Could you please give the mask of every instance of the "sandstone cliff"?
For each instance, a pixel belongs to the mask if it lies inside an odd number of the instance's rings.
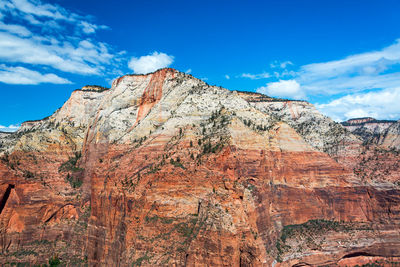
[[[365,143],[373,143],[382,145],[388,148],[392,148],[391,147],[399,149],[400,147],[400,131],[399,122],[388,120],[377,120],[373,118],[362,118],[358,119],[353,119],[343,122],[342,125],[347,129],[354,134],[360,136]]]
[[[69,266],[254,266],[352,266],[375,262],[388,266],[400,256],[400,181],[397,149],[377,143],[365,144],[362,138],[321,114],[308,102],[277,99],[254,93],[236,92],[208,85],[199,79],[172,69],[162,69],[147,75],[126,75],[114,81],[110,89],[89,86],[73,92],[69,100],[51,116],[39,121],[24,123],[15,134],[1,135],[0,186],[0,226],[1,264],[24,263],[40,264],[57,259]]]

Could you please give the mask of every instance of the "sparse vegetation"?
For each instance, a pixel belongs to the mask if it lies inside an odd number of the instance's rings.
[[[81,186],[83,182],[79,179],[68,173],[66,177],[66,180],[70,183],[71,187],[76,188],[82,187]]]
[[[107,90],[109,90],[109,88],[97,85],[87,85],[83,87],[81,88],[83,89],[76,89],[79,90],[91,92],[103,92]]]
[[[269,126],[261,124],[257,124],[252,121],[249,119],[241,119],[244,125],[250,128],[255,131],[262,132],[268,131],[273,127],[274,123],[275,122],[271,122]]]
[[[141,176],[140,172],[139,172],[134,175],[128,178],[127,176],[121,181],[122,187],[129,192],[134,192],[137,185],[141,179]],[[151,173],[153,172],[148,172]],[[152,171],[151,169],[150,171]],[[134,181],[135,179],[135,183]]]
[[[335,221],[326,220],[320,219],[310,220],[302,224],[292,225],[288,225],[284,226],[282,230],[280,239],[284,242],[289,238],[297,234],[301,235],[310,234],[322,234],[328,231],[341,231],[350,229],[345,224]]]
[[[64,163],[59,167],[59,171],[62,172],[70,171],[75,172],[81,171],[84,170],[84,169],[77,167],[77,164],[79,160],[81,157],[81,152],[75,152],[74,156],[69,158],[69,160]]]
[[[180,161],[180,159],[178,156],[177,160],[175,160],[172,158],[170,159],[170,163],[176,167],[179,167],[183,169],[186,169]]]
[[[19,258],[31,255],[37,256],[38,255],[37,252],[30,250],[19,250],[11,254],[11,256],[14,256]]]
[[[365,145],[359,159],[358,163],[353,169],[354,173],[358,176],[364,181],[376,181],[381,179],[384,180],[388,177],[396,173],[400,166],[400,163],[397,159],[400,151],[396,149],[384,149],[367,145]]]
[[[147,140],[148,137],[146,136],[144,136],[138,139],[134,139],[133,142],[136,144],[135,147],[136,148],[140,147],[143,143],[143,142]]]
[[[59,256],[55,256],[49,259],[49,266],[52,267],[59,266],[61,264],[61,260],[57,257]]]
[[[35,176],[35,174],[30,171],[26,170],[24,171],[23,172],[23,177],[29,179],[34,178]]]
[[[299,240],[302,239],[308,244],[314,244],[314,239],[323,235],[330,231],[341,232],[347,232],[353,230],[371,230],[370,226],[361,224],[357,225],[350,223],[341,222],[321,219],[314,220],[310,220],[302,224],[290,225],[284,226],[278,239],[276,243],[277,255],[277,261],[280,262],[282,261],[282,255],[286,252],[292,248],[287,244],[287,240],[295,238]]]
[[[149,262],[152,257],[148,256],[147,252],[146,254],[139,258],[135,260],[132,264],[132,266],[141,266],[143,262]]]
[[[59,168],[59,172],[67,172],[65,179],[71,186],[73,188],[80,188],[83,182],[79,177],[79,172],[83,171],[85,169],[77,167],[78,163],[78,162],[81,157],[81,153],[77,151],[74,155],[74,157],[70,157],[68,161],[62,164]]]
[[[200,146],[201,152],[197,157],[200,163],[200,158],[204,155],[212,153],[217,153],[222,150],[225,145],[228,141],[228,137],[225,137],[224,131],[224,127],[230,123],[229,117],[224,110],[223,106],[222,108],[217,111],[212,112],[212,113],[206,124],[202,123],[200,126],[202,127],[202,134],[203,138],[198,139],[198,145]]]
[[[6,164],[8,165],[10,161],[9,156],[9,155],[6,151],[0,159],[2,161]]]
[[[160,170],[162,170],[157,166],[159,165],[152,165],[147,173],[148,174],[150,174],[158,172]]]
[[[381,262],[375,261],[377,262],[367,263],[360,266],[359,265],[355,265],[355,267],[384,267],[385,265]],[[398,265],[394,265],[392,266],[396,266]]]

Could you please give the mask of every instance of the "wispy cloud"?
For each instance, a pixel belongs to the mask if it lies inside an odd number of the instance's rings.
[[[328,103],[322,104],[317,104],[316,107],[324,113],[329,115],[334,119],[339,121],[360,117],[373,117],[379,119],[400,119],[400,87],[396,88],[389,88],[372,92],[351,94],[334,100]]]
[[[13,125],[6,126],[0,125],[0,132],[14,132],[18,130],[20,126],[20,125],[13,124]]]
[[[306,99],[306,95],[304,93],[301,89],[300,85],[297,81],[293,80],[279,80],[281,81],[269,83],[265,86],[258,88],[257,92],[262,93],[268,95],[294,99]]]
[[[33,25],[50,26],[55,29],[59,29],[63,27],[59,23],[67,23],[82,29],[81,30],[85,33],[94,33],[98,29],[104,29],[108,28],[107,26],[94,24],[89,21],[88,22],[89,16],[82,16],[68,10],[56,4],[43,3],[42,1],[38,0],[3,0],[0,4],[0,10],[7,14],[17,16],[21,19]]]
[[[83,40],[73,44],[70,42],[59,42],[55,39],[41,38],[22,38],[8,33],[0,32],[0,59],[7,62],[14,63],[23,63],[33,65],[41,65],[48,66],[66,72],[89,75],[100,75],[104,70],[103,64],[109,64],[113,56],[108,51],[106,44],[94,44],[88,40]]]
[[[9,33],[24,37],[26,37],[32,35],[32,33],[25,27],[20,25],[12,24],[6,24],[0,21],[0,30],[3,31],[9,32]]]
[[[130,68],[137,74],[143,74],[152,72],[158,69],[163,68],[170,66],[173,62],[174,61],[174,57],[166,54],[165,53],[153,52],[153,53],[148,55],[139,57],[140,58],[133,57],[128,64],[129,68]]]
[[[281,79],[287,77],[293,77],[297,75],[296,71],[290,70],[285,69],[281,71],[275,71],[273,72],[273,76],[278,79]]]
[[[243,73],[239,75],[235,76],[235,78],[247,78],[252,80],[267,79],[274,78],[281,79],[285,77],[294,76],[296,73],[292,70],[286,68],[289,66],[295,65],[290,61],[286,61],[282,62],[278,61],[272,61],[274,62],[270,63],[271,72],[263,71],[265,72],[259,73]]]
[[[269,73],[265,72],[257,74],[246,73],[243,73],[239,76],[243,78],[248,78],[253,80],[264,79],[270,78],[272,76]]]
[[[400,40],[396,40],[394,44],[379,51],[369,52],[350,56],[344,59],[321,63],[310,64],[302,66],[298,74],[298,79],[307,93],[316,94],[333,95],[341,93],[358,92],[369,89],[400,86],[400,73],[398,69],[400,62]]]
[[[9,67],[0,64],[0,82],[11,84],[26,84],[35,85],[41,83],[65,84],[70,84],[71,81],[60,77],[54,74],[42,74],[36,71],[30,70],[23,67]]]
[[[273,68],[278,68],[285,69],[287,66],[292,65],[294,64],[290,61],[285,61],[281,62],[279,61],[275,61],[271,63],[270,62],[270,67]]]
[[[12,72],[14,76],[18,73],[30,71],[31,76],[21,80],[21,84],[27,84],[29,79],[33,77],[41,77],[37,82],[65,83],[69,81],[52,74],[41,74],[45,68],[47,73],[49,67],[59,71],[83,75],[103,75],[107,72],[113,74],[117,73],[121,63],[120,53],[116,52],[106,43],[95,40],[92,35],[98,30],[106,29],[109,27],[93,23],[89,17],[84,17],[69,11],[58,5],[49,4],[36,0],[1,0],[0,5],[0,48],[0,61],[8,66],[2,66],[3,76],[2,82],[9,83],[17,83],[16,79],[4,78],[4,71]]]
[[[336,99],[328,103],[322,103],[317,106],[326,114],[340,120],[364,114],[374,115],[379,118],[394,118],[400,115],[395,109],[385,107],[389,104],[385,98],[391,95],[390,104],[393,104],[392,100],[396,98],[398,89],[392,88],[400,88],[400,39],[393,44],[378,51],[368,52],[349,56],[343,59],[326,62],[309,64],[301,66],[297,71],[290,71],[284,70],[274,74],[276,78],[281,79],[286,75],[290,80],[281,80],[277,82],[272,82],[262,87],[258,88],[258,91],[268,93],[273,96],[295,98],[312,97],[317,96],[328,97]],[[292,96],[286,94],[291,91],[287,88],[290,83],[295,89]],[[363,105],[359,100],[361,99],[367,102]],[[278,66],[283,68],[287,65],[283,64]],[[371,100],[375,97],[375,101]]]
[[[225,77],[225,79],[229,80],[230,78],[230,76],[228,75],[223,76]]]
[[[96,30],[101,29],[109,29],[109,27],[104,25],[97,25],[90,23],[86,21],[81,21],[79,25],[82,26],[82,31],[87,34],[92,34],[96,32]]]

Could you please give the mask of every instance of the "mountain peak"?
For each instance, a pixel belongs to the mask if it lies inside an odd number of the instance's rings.
[[[68,265],[75,266],[86,259],[89,266],[167,265],[184,266],[275,266],[296,266],[301,265],[320,266],[354,258],[345,255],[375,255],[379,257],[397,256],[400,250],[399,226],[398,151],[364,145],[361,139],[352,134],[341,125],[324,116],[307,102],[273,98],[257,93],[232,91],[208,84],[187,74],[167,68],[149,74],[126,75],[116,79],[109,90],[99,86],[87,86],[75,91],[64,105],[51,116],[41,121],[25,123],[16,134],[0,134],[0,193],[2,205],[0,209],[0,225],[4,228],[2,241],[7,248],[0,259],[0,265],[10,261],[44,263],[43,259],[58,255]],[[395,148],[400,146],[398,127],[390,127],[384,143]]]
[[[177,69],[169,68],[162,68],[150,73],[144,74],[127,74],[120,77],[116,79],[112,82],[112,87],[117,87],[120,83],[126,79],[131,80],[141,80],[145,79],[149,77],[158,76],[164,77],[168,74],[172,76],[170,77],[174,77],[176,73],[183,73],[176,70]]]

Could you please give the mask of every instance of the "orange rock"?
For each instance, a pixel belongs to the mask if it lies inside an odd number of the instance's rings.
[[[0,161],[0,262],[43,264],[56,254],[68,266],[90,265],[95,266],[352,266],[381,261],[385,267],[400,256],[400,191],[395,182],[400,172],[394,153],[364,147],[359,139],[350,135],[327,152],[319,148],[327,143],[320,139],[331,130],[336,134],[343,134],[341,126],[328,121],[322,121],[326,129],[318,129],[314,134],[299,130],[293,121],[315,116],[323,120],[306,102],[282,102],[259,94],[237,93],[210,86],[190,76],[171,69],[163,69],[152,74],[122,77],[116,80],[111,89],[75,93],[73,99],[54,115],[17,133]],[[285,119],[273,116],[262,108],[272,103],[277,114],[286,112]],[[85,94],[91,94],[95,108],[83,108],[77,99],[89,101]],[[370,163],[360,165],[367,156]]]

